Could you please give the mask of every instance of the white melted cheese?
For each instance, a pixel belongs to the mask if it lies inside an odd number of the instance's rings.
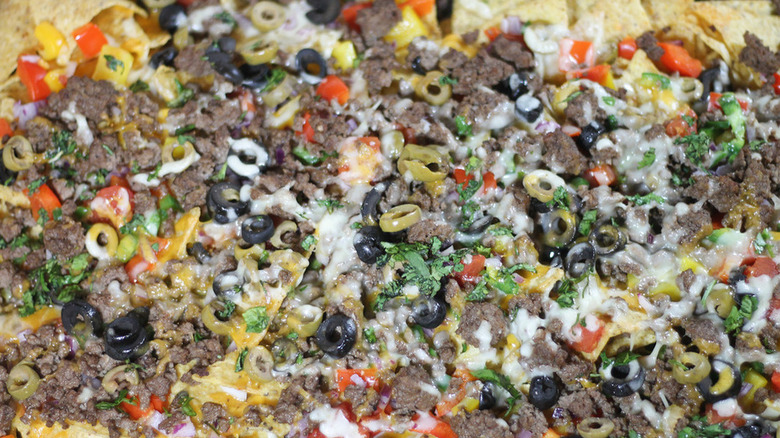
[[[326,406],[322,406],[312,411],[309,415],[310,420],[319,423],[319,429],[320,433],[329,438],[349,438],[362,436],[357,425],[350,422],[344,415],[343,411]]]

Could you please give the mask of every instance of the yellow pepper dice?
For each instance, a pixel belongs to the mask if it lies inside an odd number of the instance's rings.
[[[104,45],[99,54],[96,67],[92,77],[95,80],[108,80],[120,85],[125,85],[129,74],[133,64],[133,56],[127,51],[121,48]]]
[[[52,92],[58,92],[64,88],[64,86],[60,79],[62,72],[54,70],[49,72],[44,76],[44,81]]]
[[[332,57],[336,60],[335,65],[340,69],[345,71],[352,68],[357,57],[355,47],[351,41],[341,41],[336,44],[332,52]]]
[[[428,36],[429,32],[426,26],[416,13],[412,7],[407,6],[402,9],[402,19],[388,33],[384,38],[387,42],[395,42],[397,48],[405,48],[415,38],[419,36]]]
[[[34,33],[42,47],[42,49],[39,53],[44,60],[49,61],[56,59],[65,43],[65,38],[53,25],[48,22],[43,22],[36,26]]]

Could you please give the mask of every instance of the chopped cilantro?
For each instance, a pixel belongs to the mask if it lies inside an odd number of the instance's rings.
[[[121,403],[126,402],[124,403],[134,404],[133,400],[128,397],[128,389],[121,389],[114,400],[108,401],[99,402],[95,404],[95,408],[99,410],[107,410],[111,409],[118,408]]]
[[[459,184],[456,186],[456,190],[459,195],[459,201],[465,201],[472,197],[482,185],[482,182],[473,179],[463,184]]]
[[[466,230],[475,222],[477,213],[481,211],[479,204],[472,200],[470,200],[464,204],[461,211],[461,222],[460,226],[459,226],[461,230]]]
[[[488,229],[488,233],[495,236],[510,236],[510,237],[514,235],[512,230],[508,227],[504,226],[493,226]]]
[[[129,88],[132,92],[136,93],[137,92],[147,91],[150,89],[149,85],[145,82],[139,79],[129,86]]]
[[[636,359],[640,357],[640,355],[629,351],[623,351],[613,358],[607,357],[605,352],[601,352],[599,356],[601,360],[604,367],[607,367],[613,364],[618,366],[622,365],[626,365]]]
[[[235,365],[235,371],[236,373],[240,372],[244,369],[244,365],[245,359],[248,353],[248,348],[244,347],[240,352],[237,358]]]
[[[86,254],[81,254],[70,260],[67,274],[63,274],[63,268],[56,258],[48,259],[44,265],[32,271],[29,275],[30,287],[23,295],[23,305],[19,310],[20,316],[24,317],[32,314],[40,307],[51,304],[53,298],[63,302],[70,302],[75,296],[75,292],[80,289],[79,283],[87,277],[89,273],[86,269],[88,261]]]
[[[270,72],[267,78],[267,83],[260,92],[264,92],[272,90],[278,86],[282,82],[286,76],[286,72],[282,69],[278,68],[273,68]]]
[[[153,181],[158,175],[161,169],[162,163],[163,162],[158,162],[154,169],[149,175],[147,178],[147,181]]]
[[[323,200],[316,200],[317,204],[321,206],[326,208],[328,213],[333,213],[337,209],[345,207],[342,203],[337,200],[331,199],[325,199]]]
[[[195,332],[192,336],[193,336],[193,341],[197,343],[198,342],[206,338],[199,332]]]
[[[361,63],[365,58],[365,54],[363,53],[359,53],[353,61],[352,65],[353,69],[357,69]]]
[[[769,242],[773,239],[769,228],[764,229],[764,230],[757,234],[753,242],[753,245],[757,254],[767,253],[770,257],[774,257],[774,252],[772,248],[772,244]]]
[[[464,137],[473,135],[472,128],[471,124],[469,124],[464,116],[456,116],[454,120],[456,125],[457,132],[457,136]]]
[[[710,425],[706,417],[694,416],[691,423],[679,431],[676,438],[718,438],[730,436],[732,435],[732,431],[725,428],[719,423]]]
[[[603,95],[602,100],[606,105],[610,106],[614,106],[615,102],[615,98],[611,96],[604,96]]]
[[[187,124],[187,125],[177,128],[174,133],[175,136],[179,136],[192,131],[196,128],[194,124]]]
[[[464,169],[467,175],[471,173],[475,170],[480,168],[482,165],[482,160],[478,158],[475,156],[470,156],[466,164]]]
[[[757,139],[759,140],[754,140],[750,142],[748,146],[749,146],[750,151],[756,152],[760,151],[763,145],[767,143],[767,141],[762,139]]]
[[[360,222],[355,222],[350,225],[351,230],[352,229],[357,230],[363,228],[364,225]]]
[[[329,158],[334,157],[338,157],[338,153],[334,151],[335,152],[330,153],[322,151],[319,157],[316,156],[310,153],[308,150],[301,146],[296,146],[292,151],[293,156],[294,156],[300,161],[304,164],[309,165],[318,165],[322,163]]]
[[[642,79],[643,79],[649,82],[654,82],[660,85],[662,89],[667,89],[671,87],[671,82],[669,78],[663,75],[649,72],[642,73]]]
[[[560,281],[557,291],[558,297],[556,300],[560,307],[565,308],[573,307],[574,303],[574,300],[579,294],[574,285],[581,282],[591,274],[593,268],[584,273],[580,277],[574,278],[565,278]]]
[[[236,308],[236,306],[234,302],[227,300],[222,301],[222,309],[215,312],[215,316],[219,319],[223,321],[230,319]]]
[[[614,115],[610,115],[606,117],[606,122],[605,124],[608,131],[612,131],[616,130],[619,126],[619,122],[616,116]]]
[[[692,134],[679,138],[675,139],[674,144],[683,144],[687,145],[685,152],[686,157],[695,165],[700,166],[703,164],[703,160],[709,150],[709,147],[712,141],[710,137],[705,133],[700,133],[696,134]]]
[[[578,90],[572,93],[563,100],[563,102],[567,102],[567,103],[573,100],[579,96],[583,94],[584,93],[580,90]]]
[[[109,156],[113,156],[114,154],[113,150],[106,144],[102,144],[102,147],[106,152]]]
[[[301,246],[304,250],[308,251],[311,247],[317,243],[317,238],[313,235],[309,235],[305,237],[301,243]]]
[[[174,79],[175,85],[176,85],[177,97],[170,101],[167,105],[170,108],[178,108],[184,106],[188,101],[194,97],[194,92],[191,88],[184,87],[178,79]]]
[[[137,174],[141,171],[140,166],[137,160],[133,160],[131,163],[131,171],[133,174]]]
[[[598,210],[589,210],[584,213],[580,222],[578,225],[578,230],[581,235],[586,236],[590,234],[592,224],[597,220],[598,214]]]
[[[444,75],[440,77],[438,81],[440,85],[454,85],[458,83],[457,79],[455,79],[449,76]]]
[[[228,12],[226,10],[215,15],[213,17],[232,27],[236,27],[237,26],[237,22],[233,16]]]
[[[47,179],[48,178],[44,176],[32,181],[28,186],[28,193],[31,194],[35,193],[42,185],[46,183]]]
[[[702,296],[701,301],[702,305],[706,305],[706,301],[709,295],[717,283],[717,280],[713,280],[707,287],[704,292]]]
[[[486,280],[482,279],[474,288],[474,289],[467,294],[465,298],[466,301],[482,301],[486,299],[488,295],[488,292]]]
[[[227,162],[224,162],[222,166],[218,172],[210,177],[210,180],[218,182],[224,180],[226,176],[227,166]]]
[[[174,401],[176,401],[180,407],[182,412],[189,417],[194,417],[198,415],[191,405],[192,397],[188,393],[184,392],[180,392],[176,397]]]
[[[645,195],[636,195],[628,196],[627,199],[632,202],[637,206],[640,206],[648,204],[652,202],[656,202],[660,204],[666,203],[665,202],[664,198],[654,193],[650,193]]]
[[[376,337],[374,328],[370,327],[365,329],[364,328],[363,333],[364,337],[368,343],[373,344],[377,342],[377,337]]]
[[[483,369],[470,372],[474,377],[482,381],[493,383],[506,390],[510,394],[510,398],[507,399],[508,411],[511,411],[517,401],[521,398],[521,394],[511,382],[508,377],[489,369]]]
[[[107,67],[112,71],[117,72],[120,67],[122,72],[124,72],[125,68],[124,62],[111,55],[104,55],[106,62]]]
[[[655,162],[656,158],[656,152],[655,148],[651,148],[645,152],[642,159],[638,165],[638,169],[641,169],[645,167],[649,166]]]
[[[286,338],[292,340],[297,340],[299,337],[298,333],[294,331],[292,331],[286,335]]]
[[[568,192],[564,186],[560,186],[555,189],[553,196],[553,199],[547,202],[546,205],[554,208],[569,211],[569,196]]]
[[[751,318],[758,305],[758,301],[757,298],[751,295],[743,295],[739,308],[737,306],[733,306],[729,314],[724,322],[724,324],[726,331],[733,334],[737,334],[741,329],[745,322]]]
[[[56,161],[62,157],[62,156],[71,154],[75,152],[77,148],[77,144],[71,132],[66,130],[58,130],[52,134],[52,145],[55,147],[45,152],[45,158],[51,162]]]
[[[248,333],[262,333],[269,325],[269,319],[265,306],[258,306],[249,309],[243,313],[244,320],[247,326],[246,331]]]

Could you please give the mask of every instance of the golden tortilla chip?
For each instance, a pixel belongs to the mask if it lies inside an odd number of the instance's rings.
[[[575,10],[570,16],[578,18],[573,28],[573,34],[601,44],[613,45],[627,36],[637,37],[650,28],[650,20],[639,0],[630,0],[622,2],[617,8],[612,0],[590,0],[583,2],[578,2]],[[579,30],[579,36],[575,31]],[[595,31],[599,35],[594,35]]]
[[[748,31],[759,37],[767,47],[774,51],[780,44],[780,17],[772,14],[773,6],[770,1],[721,1],[717,2],[698,2],[690,6],[691,11],[701,20],[703,30],[709,35],[719,39],[728,47],[731,52],[732,57],[736,58],[741,50],[745,45],[743,34]]]
[[[519,0],[508,2],[504,0],[455,0],[453,5],[452,26],[452,32],[462,34],[478,29],[484,29],[500,24],[504,16],[518,16],[522,21],[540,22],[550,24],[568,25],[568,9],[566,0]]]

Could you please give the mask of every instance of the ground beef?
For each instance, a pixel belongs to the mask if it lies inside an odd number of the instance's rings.
[[[688,292],[690,289],[696,278],[694,273],[691,269],[687,269],[679,274],[676,279],[676,284],[680,290]]]
[[[459,115],[465,117],[470,123],[478,125],[487,124],[490,115],[499,107],[509,101],[505,95],[489,90],[483,89],[479,89],[465,96],[455,111]]]
[[[505,62],[490,56],[484,50],[479,52],[477,56],[468,60],[461,65],[453,69],[451,76],[459,81],[451,87],[454,94],[465,95],[477,89],[482,85],[489,87],[493,86],[514,72],[514,68]]]
[[[428,47],[429,40],[425,37],[416,37],[411,43],[408,48],[408,53],[406,60],[408,67],[418,73],[425,72],[435,69],[439,60],[439,51]]]
[[[12,421],[15,416],[15,409],[11,406],[7,404],[2,404],[0,407],[0,433],[5,434],[9,434],[11,431],[11,427]]]
[[[55,128],[50,120],[39,116],[37,116],[27,122],[25,129],[27,138],[30,142],[35,152],[40,153],[53,150],[53,133],[55,132]]]
[[[50,186],[60,200],[63,202],[73,197],[75,193],[74,185],[73,182],[62,178],[54,178],[49,181]]]
[[[645,51],[649,58],[654,61],[659,61],[661,57],[665,53],[663,49],[659,46],[658,47],[658,42],[653,32],[649,30],[636,39],[637,47]]]
[[[128,281],[127,273],[122,264],[113,264],[93,273],[85,289],[90,292],[97,293],[105,292],[110,282],[115,281],[119,281],[120,283],[124,283]]]
[[[673,233],[679,237],[678,243],[682,245],[688,245],[696,243],[700,237],[708,235],[712,229],[712,223],[710,215],[705,209],[699,209],[676,217],[672,223],[664,227],[664,234]]]
[[[469,58],[461,52],[451,48],[441,57],[439,61],[438,66],[440,70],[447,74],[451,74],[455,69],[461,66],[467,62]]]
[[[515,69],[526,69],[533,68],[535,64],[533,53],[527,49],[523,43],[508,39],[502,34],[497,37],[493,42],[491,47],[495,55],[499,58],[514,65]]]
[[[87,77],[75,76],[69,79],[66,87],[58,93],[52,93],[48,99],[48,105],[41,108],[40,113],[52,119],[59,119],[63,111],[70,109],[71,102],[73,103],[75,112],[84,115],[89,123],[91,129],[96,129],[99,122],[111,114],[111,108],[116,106],[116,99],[118,95],[111,82],[105,81],[95,81]],[[76,121],[69,123],[69,129],[76,131]]]
[[[449,225],[445,223],[439,223],[429,219],[418,222],[410,227],[407,233],[407,241],[411,243],[418,242],[430,242],[433,237],[436,237],[443,242],[451,241],[454,236],[453,228]]]
[[[226,432],[230,429],[231,422],[230,421],[230,416],[223,406],[210,402],[206,402],[201,406],[202,417],[202,421],[212,427],[217,433],[222,434]]]
[[[215,74],[215,72],[211,65],[205,58],[205,48],[201,45],[197,46],[193,45],[188,45],[182,49],[174,60],[174,65],[176,69],[186,72],[196,77],[202,77]]]
[[[594,121],[602,123],[606,120],[606,112],[598,106],[598,99],[593,91],[587,90],[577,96],[569,102],[564,111],[566,118],[572,123],[580,127],[584,127]]]
[[[770,76],[780,69],[780,56],[765,46],[759,37],[747,30],[743,36],[746,45],[741,51],[739,55],[739,60],[743,63],[760,73],[766,76]]]
[[[271,409],[269,406],[261,404],[257,405],[253,405],[248,407],[244,413],[243,418],[247,423],[249,425],[255,427],[259,427],[263,425],[264,419],[268,417],[272,414]]]
[[[381,42],[367,52],[366,58],[361,62],[359,66],[367,83],[370,94],[378,94],[382,89],[391,85],[393,80],[392,70],[400,67],[394,56],[394,46],[388,43]],[[362,9],[362,12],[372,8]]]
[[[706,200],[717,210],[724,213],[729,211],[739,202],[740,185],[727,176],[724,175],[720,176],[693,175],[694,183],[683,190],[683,195],[698,200]]]
[[[79,254],[84,251],[85,238],[84,229],[80,223],[74,221],[69,216],[65,216],[60,220],[51,220],[46,223],[43,235],[43,241],[45,248],[63,262]]]
[[[682,326],[685,330],[686,334],[693,340],[702,340],[718,344],[720,339],[720,335],[722,332],[711,320],[702,318],[689,317],[682,321]]]
[[[459,438],[513,438],[513,434],[504,420],[499,419],[493,414],[487,411],[481,410],[476,410],[464,414],[463,411],[450,419],[450,424],[453,430]]]
[[[541,437],[548,429],[548,423],[544,413],[535,408],[531,403],[523,403],[518,413],[518,417],[511,425],[512,432],[517,436],[523,431],[531,432],[531,437]]]
[[[500,343],[502,339],[506,336],[507,328],[507,323],[503,312],[499,307],[494,304],[485,302],[486,303],[468,303],[465,307],[456,332],[468,343],[479,348],[481,346],[480,339],[475,335],[484,321],[490,325],[490,346],[494,346]]]
[[[759,334],[762,344],[763,345],[773,350],[778,350],[780,342],[780,327],[773,324],[766,324],[762,329]]]
[[[376,0],[371,7],[360,10],[357,14],[356,23],[360,28],[365,44],[369,47],[376,45],[401,19],[401,12],[394,0]]]
[[[196,129],[208,133],[213,133],[224,127],[231,127],[238,123],[238,120],[241,115],[241,110],[236,100],[230,99],[210,99],[204,108],[199,108],[198,104],[195,100],[191,100],[181,108],[171,110],[168,120],[170,123],[183,125],[190,124],[194,124]]]
[[[666,134],[666,129],[664,125],[656,123],[651,126],[644,134],[644,138],[648,141],[651,141],[660,138],[664,137]]]
[[[582,419],[594,416],[601,412],[607,413],[611,410],[614,414],[614,409],[606,398],[597,387],[585,390],[577,391],[564,395],[559,399],[558,404],[561,408],[566,409],[574,417]]]
[[[176,198],[184,210],[187,211],[195,207],[201,207],[205,212],[206,197],[209,187],[207,180],[208,177],[203,175],[203,172],[199,171],[200,165],[196,168],[192,167],[175,176],[169,185],[173,191]],[[215,170],[212,167],[211,171]]]
[[[16,275],[16,270],[13,265],[11,261],[4,261],[0,263],[0,290],[5,289],[11,290],[10,288]]]
[[[418,410],[426,412],[431,410],[437,403],[441,397],[432,393],[437,390],[429,373],[420,365],[413,365],[403,368],[397,373],[392,382],[391,400],[396,411],[405,412],[410,412]]]
[[[13,217],[5,217],[0,220],[0,237],[8,243],[21,234],[23,228],[22,224]]]
[[[312,407],[306,402],[307,398],[301,393],[306,391],[303,387],[304,382],[302,378],[298,378],[292,382],[282,391],[277,404],[273,412],[274,418],[277,421],[286,424],[292,424],[300,411],[301,413],[310,411]]]
[[[685,412],[689,416],[698,414],[703,400],[695,385],[690,384],[686,385],[681,384],[673,378],[671,368],[674,366],[665,361],[658,361],[655,367],[647,371],[645,381],[640,391],[640,395],[649,400],[659,409],[665,409],[665,406],[674,404],[680,406]]]
[[[534,337],[532,354],[529,358],[525,359],[528,366],[533,368],[540,367],[549,367],[557,371],[558,376],[565,382],[569,382],[579,377],[586,376],[592,372],[593,368],[593,363],[580,357],[579,355],[571,353],[565,346],[567,341],[561,336],[564,331],[560,320],[552,320],[546,331],[540,329]],[[552,346],[546,338],[548,334],[558,344],[557,348]]]
[[[542,295],[538,293],[528,293],[524,294],[519,294],[512,297],[508,303],[508,307],[510,314],[515,310],[513,309],[521,308],[525,309],[529,315],[536,316],[542,315],[543,306]]]
[[[584,169],[587,163],[586,159],[580,152],[574,140],[559,129],[543,135],[543,144],[544,152],[542,159],[546,166],[551,170],[557,173],[563,173],[571,175],[579,175]]]

